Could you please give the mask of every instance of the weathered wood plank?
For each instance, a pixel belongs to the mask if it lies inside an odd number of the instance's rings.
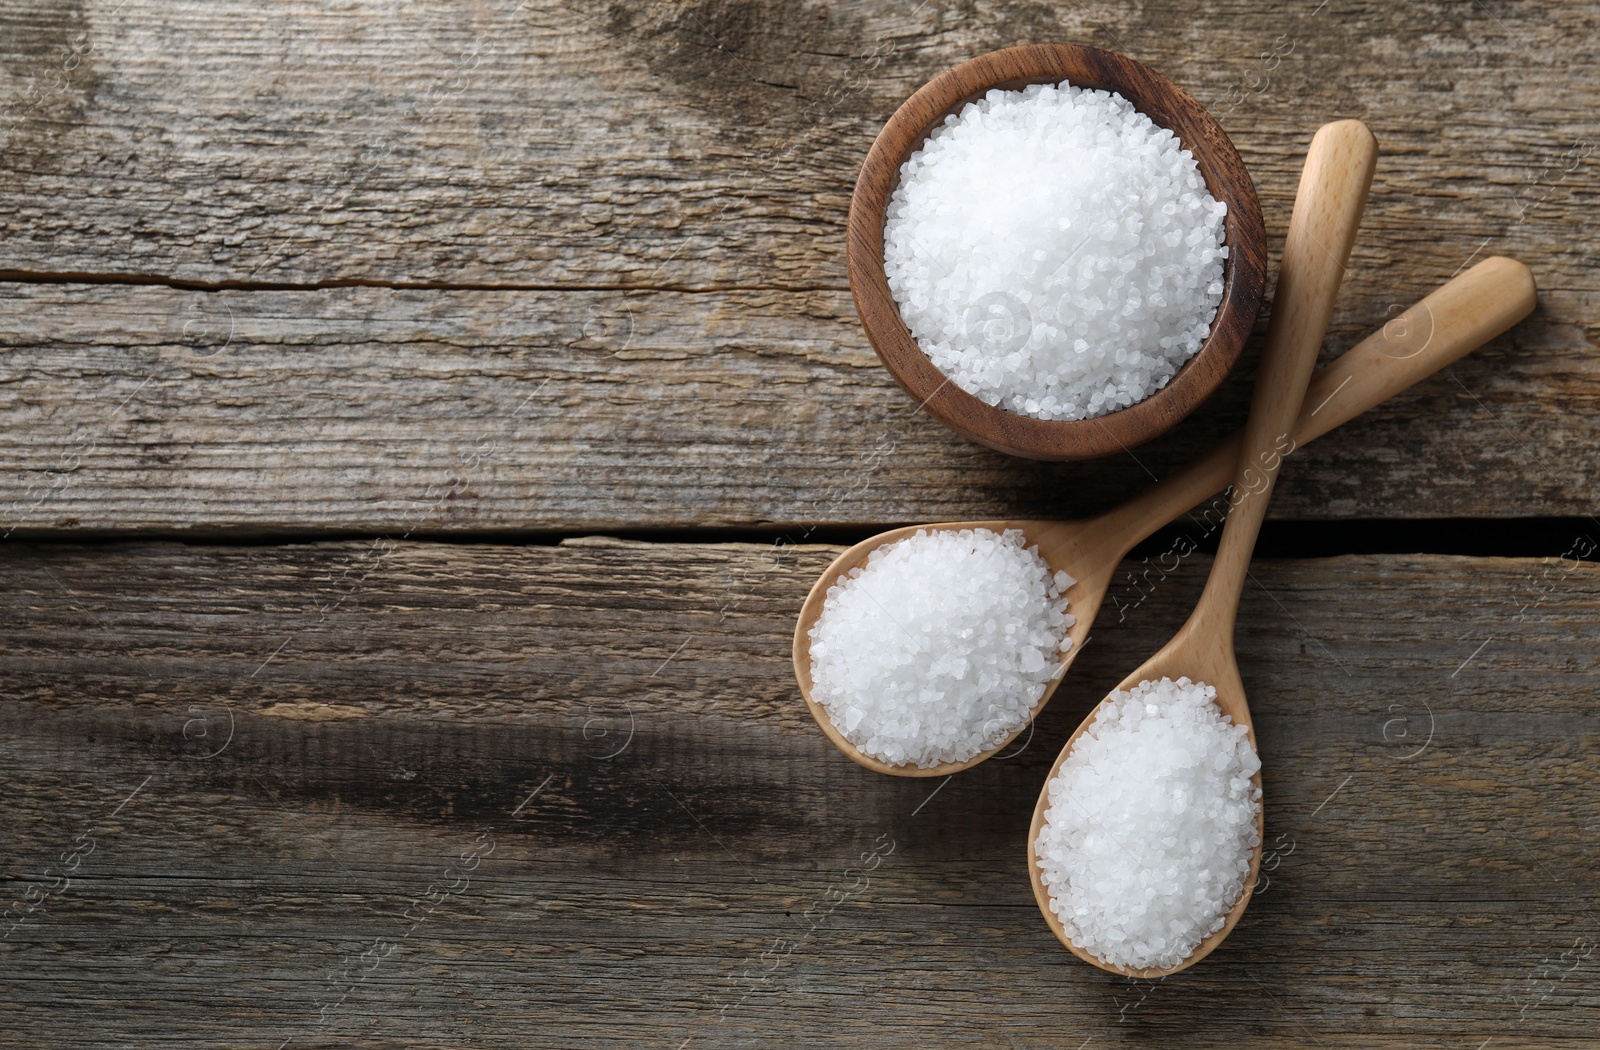
[[[1116,980],[1061,953],[1037,916],[1020,863],[1027,818],[1052,754],[1095,698],[1182,620],[1207,565],[1197,558],[1121,623],[1103,622],[1025,751],[938,785],[874,776],[833,753],[803,713],[784,657],[794,610],[833,549],[589,543],[547,547],[331,544],[237,548],[156,544],[8,547],[1,624],[0,786],[8,813],[0,886],[8,902],[49,886],[63,851],[91,837],[96,850],[0,944],[1,1045],[423,1045],[548,1046],[883,1045],[1480,1046],[1588,1045],[1600,1017],[1600,873],[1593,864],[1600,567],[1572,563],[1400,556],[1261,563],[1243,608],[1239,646],[1267,767],[1269,878],[1230,942],[1194,971],[1152,986]]]
[[[1275,513],[1292,517],[1574,515],[1593,512],[1595,276],[1593,118],[1600,82],[1573,75],[1600,52],[1591,5],[1389,5],[1341,0],[1285,12],[1237,0],[1114,6],[697,3],[581,10],[545,0],[446,12],[288,4],[264,9],[99,0],[41,10],[0,2],[3,121],[0,269],[48,274],[125,272],[202,282],[415,281],[527,287],[525,292],[225,294],[6,286],[4,529],[242,532],[543,530],[878,523],[995,515],[1084,513],[1130,493],[1148,474],[1126,460],[1059,468],[1013,463],[955,440],[915,415],[870,359],[843,290],[842,225],[854,169],[885,114],[928,75],[975,52],[1028,39],[1087,39],[1150,60],[1220,112],[1251,166],[1279,234],[1310,128],[1332,115],[1360,115],[1377,130],[1385,152],[1335,328],[1346,344],[1486,250],[1517,254],[1533,266],[1545,291],[1541,315],[1510,342],[1309,453],[1287,480]],[[1160,475],[1238,419],[1246,372],[1206,414],[1138,459]],[[696,294],[627,293],[628,288],[710,289]]]
[[[584,531],[631,528],[845,524],[1023,516],[1074,516],[1108,506],[1182,464],[1243,421],[1254,365],[1243,367],[1214,400],[1169,436],[1130,455],[1080,465],[1021,463],[965,442],[916,409],[869,351],[845,292],[454,292],[376,289],[205,293],[156,288],[12,285],[0,323],[0,534],[56,530],[269,533],[339,530],[402,535],[499,530]],[[1288,469],[1273,512],[1281,518],[1584,515],[1600,504],[1600,479],[1586,466],[1600,441],[1600,363],[1590,351],[1594,332],[1549,316],[1581,308],[1580,297],[1554,291],[1544,312],[1452,369],[1309,448]],[[1393,290],[1413,302],[1437,283]],[[1329,341],[1329,354],[1353,343],[1355,331]]]
[[[1220,114],[1260,185],[1270,222],[1281,235],[1301,153],[1314,126],[1336,116],[1362,117],[1375,129],[1385,152],[1353,270],[1448,274],[1485,242],[1529,261],[1549,287],[1594,290],[1595,109],[1600,82],[1578,73],[1600,60],[1596,7],[1549,0],[1462,4],[1341,0],[1283,8],[1241,0],[1104,4],[695,1],[601,7],[550,0],[503,0],[464,10],[299,2],[271,5],[82,0],[46,8],[10,0],[0,6],[6,74],[0,215],[7,267],[37,271],[134,272],[202,280],[314,281],[336,278],[648,287],[843,287],[843,221],[855,170],[883,119],[917,86],[956,61],[1008,44],[1062,39],[1110,46],[1156,66]]]

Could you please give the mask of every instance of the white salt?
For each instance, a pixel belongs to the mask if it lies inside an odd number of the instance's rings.
[[[1156,125],[1118,93],[1061,85],[1033,85],[1019,92],[995,90],[949,117],[904,164],[885,216],[885,271],[903,320],[929,359],[965,391],[1014,413],[1055,421],[1093,418],[1134,404],[1163,387],[1207,338],[1223,293],[1225,206],[1209,194],[1194,158],[1171,131]]]
[[[994,748],[1027,724],[1031,709],[1062,670],[1061,656],[1071,645],[1066,633],[1074,621],[1062,595],[1075,581],[1064,572],[1053,573],[1034,547],[1025,547],[1021,531],[925,530],[871,552],[865,565],[851,570],[829,589],[821,614],[809,633],[813,698],[847,739],[865,753],[893,765],[929,766],[964,760]]]
[[[1203,683],[1163,678],[1108,697],[1048,785],[1049,806],[1034,850],[1055,913],[1073,943],[1106,963],[1130,968],[1171,967],[1188,957],[1207,936],[1219,929],[1242,893],[1258,835],[1255,827],[1262,794],[1249,778],[1261,768],[1244,726],[1235,725],[1215,704],[1216,689]]]

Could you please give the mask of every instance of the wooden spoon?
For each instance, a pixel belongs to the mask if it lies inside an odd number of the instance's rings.
[[[828,589],[851,569],[865,564],[872,551],[922,530],[1020,529],[1055,571],[1065,571],[1078,581],[1068,592],[1069,610],[1077,619],[1070,632],[1073,644],[1061,657],[1064,671],[1084,645],[1120,563],[1130,550],[1156,530],[1229,485],[1238,461],[1244,435],[1235,434],[1208,454],[1118,508],[1084,521],[988,520],[911,526],[880,533],[844,551],[819,577],[803,605],[794,637],[793,662],[801,692],[823,732],[847,757],[876,772],[912,777],[943,776],[969,768],[1001,752],[1022,729],[990,750],[965,761],[924,768],[890,765],[861,752],[840,733],[823,708],[812,700],[808,633],[821,613]],[[1524,264],[1505,257],[1491,257],[1451,280],[1317,372],[1311,382],[1291,437],[1298,448],[1397,394],[1508,330],[1532,311],[1536,301],[1534,277]],[[1064,674],[1049,684],[1030,714],[1030,723],[1049,700]]]
[[[1364,206],[1376,158],[1376,143],[1367,128],[1358,121],[1342,121],[1323,126],[1313,139],[1302,174],[1280,267],[1266,344],[1233,481],[1230,508],[1209,579],[1194,612],[1172,640],[1116,687],[1126,691],[1147,680],[1187,678],[1213,686],[1220,712],[1246,728],[1252,749],[1256,740],[1233,645],[1236,615],[1254,546],[1284,456],[1292,449],[1292,428],[1301,409]],[[1104,962],[1074,944],[1052,910],[1034,849],[1049,805],[1049,785],[1087,727],[1100,715],[1098,707],[1065,744],[1039,797],[1029,834],[1028,867],[1037,902],[1056,936],[1079,957],[1112,972],[1131,974],[1131,969]],[[1138,977],[1164,976],[1187,967],[1209,954],[1231,931],[1249,901],[1261,857],[1263,802],[1256,810],[1256,843],[1242,892],[1219,929],[1204,939],[1183,961],[1169,968],[1141,968]],[[1251,780],[1260,787],[1259,771]]]

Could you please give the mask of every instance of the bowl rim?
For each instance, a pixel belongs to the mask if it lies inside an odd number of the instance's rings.
[[[1216,119],[1195,99],[1157,71],[1119,53],[1084,45],[1035,43],[979,55],[945,71],[922,86],[896,110],[877,135],[858,176],[852,196],[847,233],[846,260],[851,291],[864,329],[879,358],[900,385],[936,418],[969,439],[1007,454],[1039,460],[1084,460],[1130,449],[1170,430],[1210,396],[1237,365],[1260,308],[1265,285],[1266,237],[1256,189],[1233,143]],[[884,273],[883,220],[903,163],[943,118],[995,88],[1017,90],[1029,84],[1064,82],[1082,87],[1115,90],[1159,125],[1173,131],[1192,154],[1212,196],[1227,204],[1223,297],[1204,344],[1161,389],[1133,405],[1096,418],[1072,421],[1041,420],[992,406],[957,386],[928,359],[902,320]]]

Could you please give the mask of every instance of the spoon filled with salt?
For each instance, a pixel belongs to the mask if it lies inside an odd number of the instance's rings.
[[[1029,872],[1040,909],[1058,938],[1079,957],[1111,972],[1161,977],[1192,965],[1213,950],[1234,927],[1250,898],[1261,855],[1262,795],[1252,722],[1234,650],[1235,621],[1254,545],[1311,378],[1373,174],[1377,146],[1369,130],[1358,121],[1340,121],[1320,128],[1309,149],[1283,252],[1267,339],[1233,479],[1231,505],[1208,581],[1195,610],[1173,639],[1120,684],[1068,739],[1040,795],[1029,834]]]

